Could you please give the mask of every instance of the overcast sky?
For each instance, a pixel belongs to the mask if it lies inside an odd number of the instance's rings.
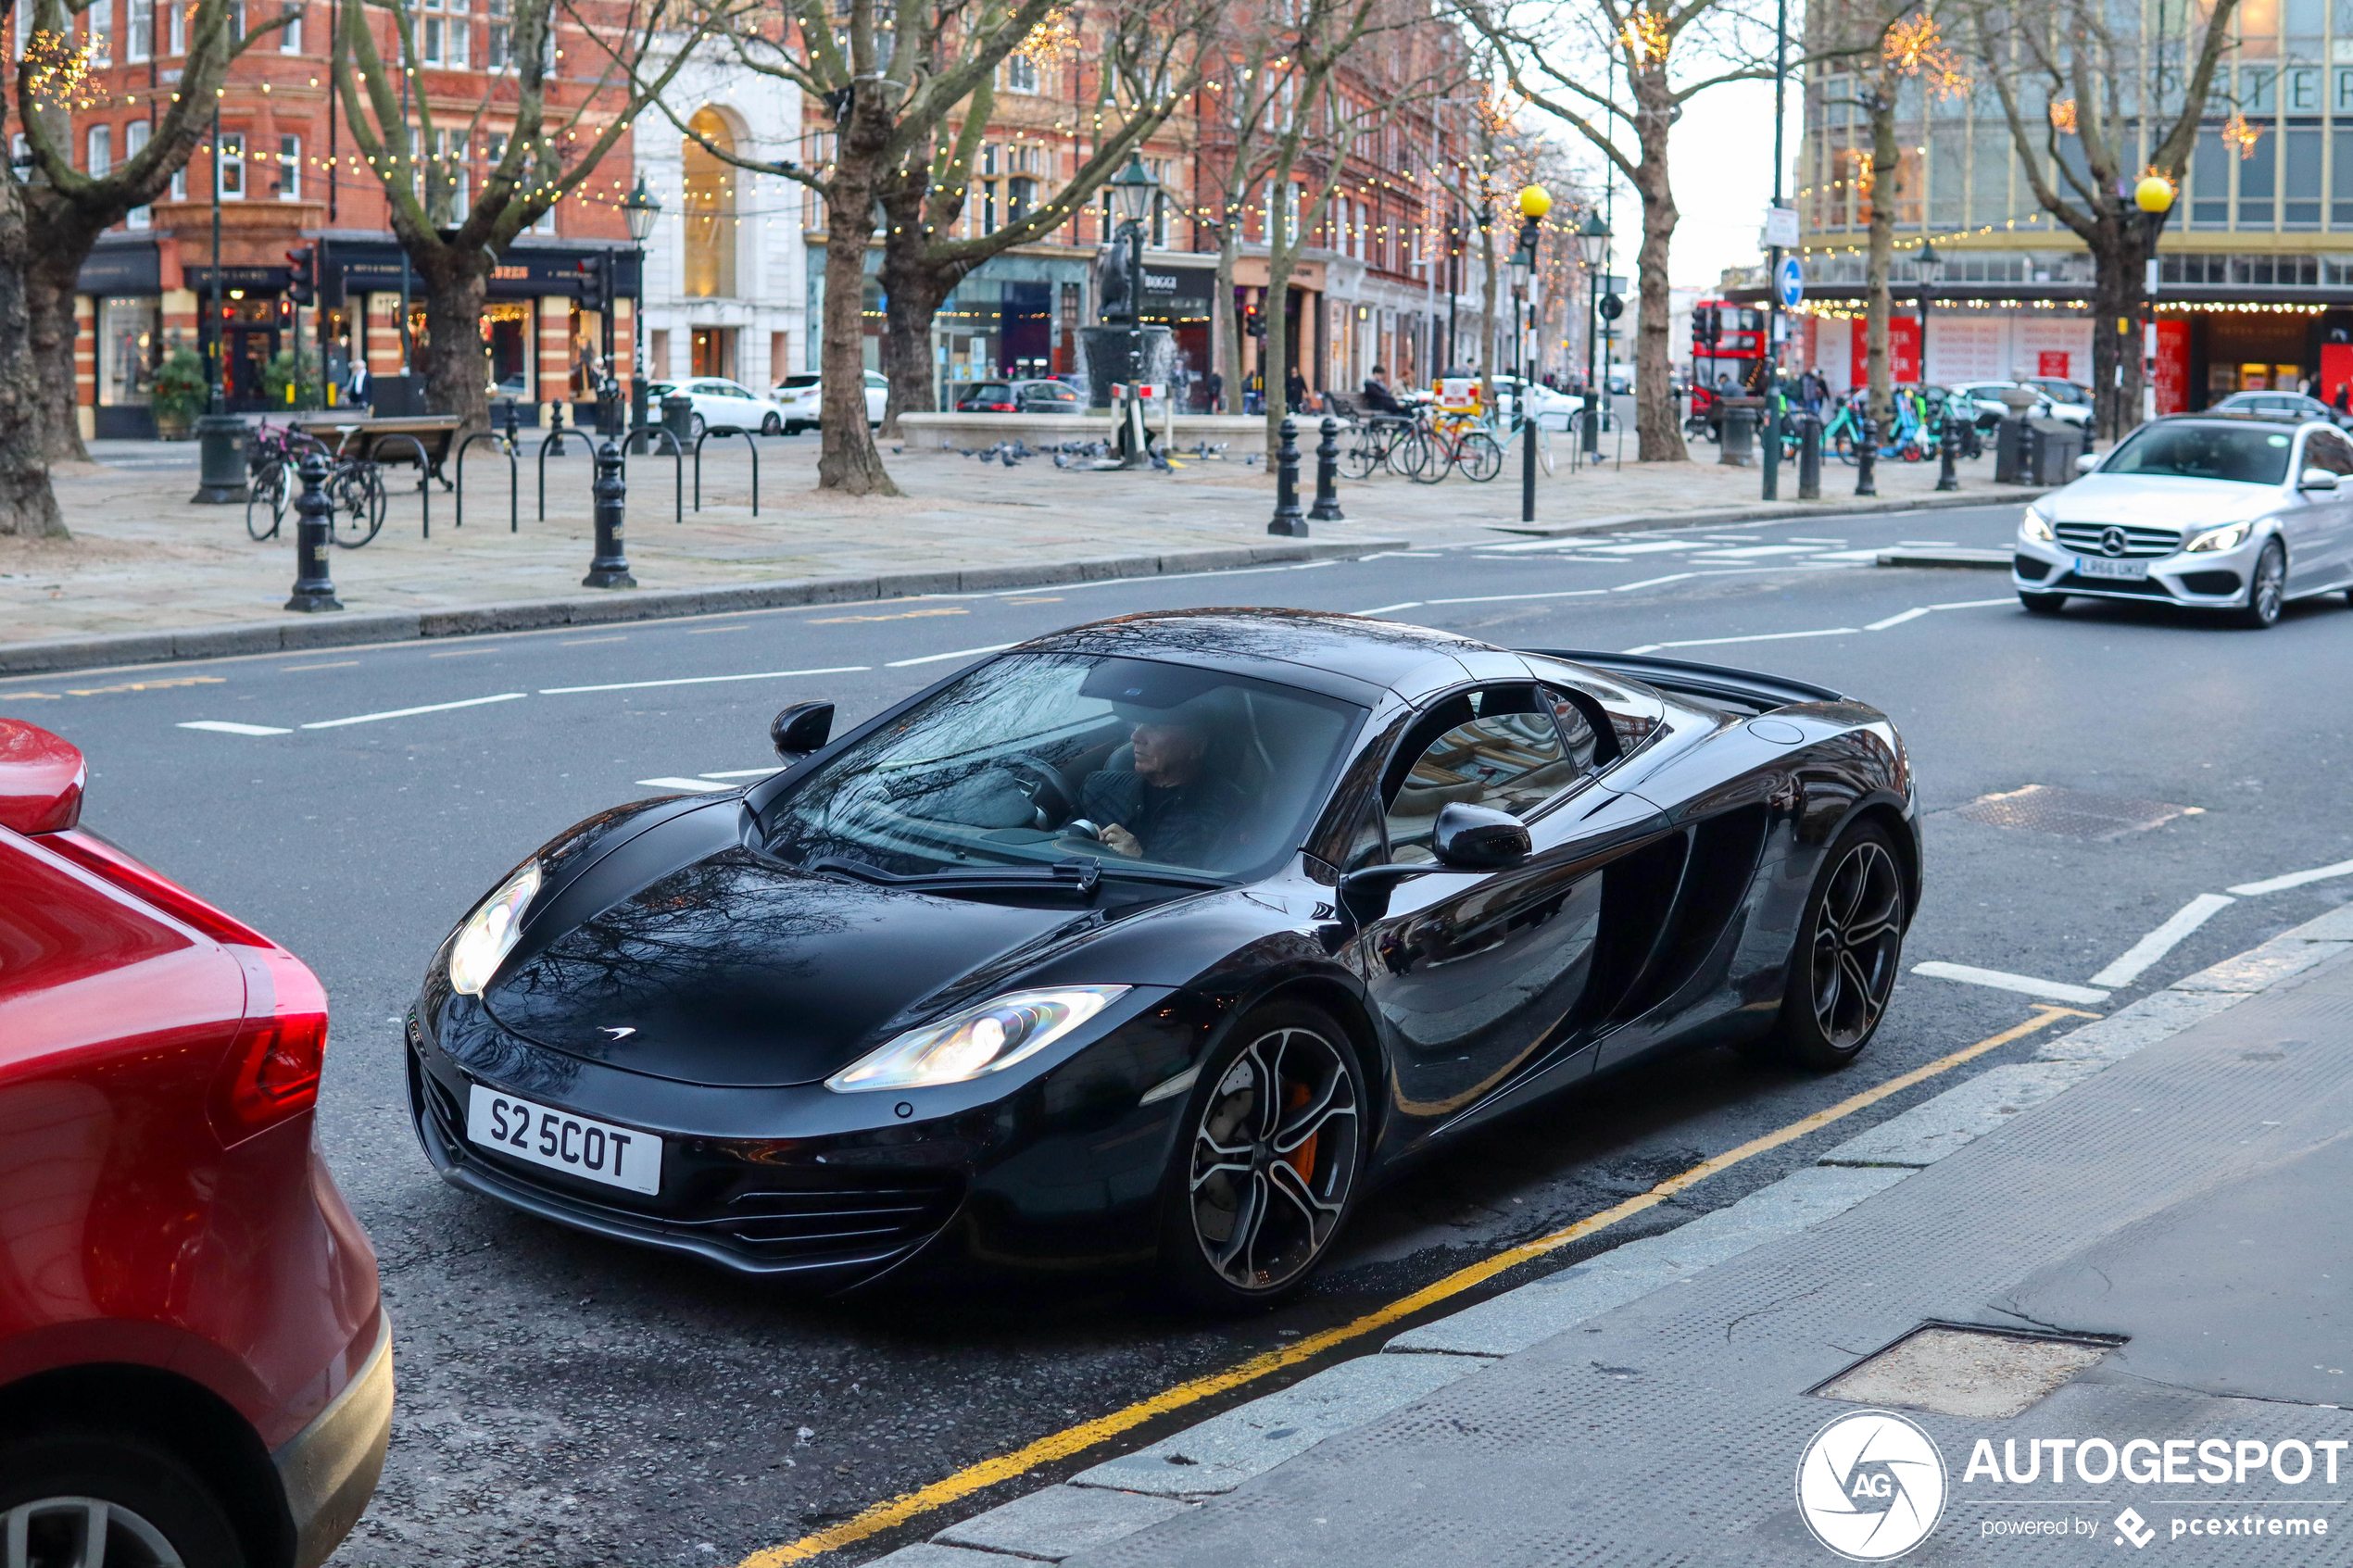
[[[1674,284],[1714,288],[1722,267],[1759,261],[1758,234],[1771,189],[1771,132],[1772,87],[1769,82],[1737,82],[1711,89],[1692,100],[1674,130],[1670,152],[1675,199],[1680,215],[1671,252],[1670,279]],[[1640,236],[1639,207],[1622,182],[1614,230],[1618,235],[1618,265],[1629,271]],[[1800,123],[1798,80],[1793,73],[1787,108],[1785,152],[1794,163]],[[1793,190],[1785,186],[1785,199],[1793,199]]]

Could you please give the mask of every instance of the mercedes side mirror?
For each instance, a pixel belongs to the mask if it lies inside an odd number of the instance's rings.
[[[1529,858],[1532,847],[1529,831],[1518,820],[1503,811],[1456,802],[1441,807],[1434,825],[1432,847],[1439,863],[1452,870],[1491,870],[1512,866]]]
[[[2097,470],[2100,460],[2098,455],[2087,453],[2078,457],[2075,461],[2076,471],[2080,474],[2090,474]]]
[[[835,713],[835,704],[823,701],[803,701],[787,706],[777,714],[771,725],[771,738],[777,755],[787,763],[797,762],[827,743]]]
[[[2334,491],[2339,487],[2340,480],[2336,473],[2316,467],[2309,467],[2303,470],[2297,483],[2297,489],[2304,491]]]

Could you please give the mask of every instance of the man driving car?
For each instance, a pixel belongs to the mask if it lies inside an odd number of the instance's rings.
[[[1119,855],[1179,865],[1207,868],[1225,847],[1227,837],[1241,822],[1249,802],[1241,788],[1210,769],[1211,734],[1206,714],[1186,706],[1135,724],[1129,742],[1133,759],[1130,769],[1098,771],[1088,774],[1081,790],[1081,814],[1097,824],[1102,844]]]

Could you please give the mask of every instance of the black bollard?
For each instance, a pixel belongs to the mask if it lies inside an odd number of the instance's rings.
[[[1875,496],[1874,466],[1879,445],[1879,431],[1877,419],[1867,416],[1862,420],[1857,445],[1857,479],[1855,493],[1856,496]]]
[[[1821,450],[1822,424],[1818,416],[1808,410],[1799,415],[1800,442],[1798,455],[1798,498],[1802,500],[1819,500],[1821,492]]]
[[[1287,415],[1280,423],[1279,444],[1276,457],[1277,490],[1276,509],[1267,530],[1270,534],[1302,537],[1310,532],[1298,500],[1298,474],[1299,454],[1296,443],[1296,419]]]
[[[1781,410],[1780,395],[1777,389],[1768,392],[1768,411],[1764,422],[1761,500],[1777,502],[1780,497],[1779,474],[1784,415]]]
[[[550,435],[545,449],[548,455],[560,457],[566,455],[564,437],[564,401],[560,397],[550,402]]]
[[[1319,444],[1316,448],[1317,467],[1315,497],[1307,516],[1312,520],[1328,521],[1345,521],[1337,495],[1340,422],[1336,418],[1327,416],[1321,421]]]
[[[1948,403],[1940,430],[1939,449],[1940,471],[1933,489],[1939,492],[1957,491],[1959,487],[1956,469],[1957,449],[1960,437],[1960,424],[1952,416]]]
[[[619,588],[638,586],[623,553],[623,526],[626,491],[622,453],[616,440],[609,433],[595,450],[595,481],[592,488],[596,552],[583,587]]]
[[[304,612],[341,610],[345,608],[336,597],[327,563],[332,530],[333,504],[323,489],[330,471],[324,454],[313,449],[302,458],[297,470],[301,489],[295,502],[296,510],[297,577],[285,609]]]

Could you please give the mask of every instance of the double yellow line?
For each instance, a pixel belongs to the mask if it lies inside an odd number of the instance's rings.
[[[1555,1232],[1494,1254],[1361,1317],[1252,1358],[1223,1372],[1179,1384],[1127,1407],[1038,1439],[1015,1450],[982,1461],[922,1488],[869,1507],[854,1517],[788,1543],[762,1549],[744,1558],[737,1568],[781,1568],[860,1541],[976,1492],[1071,1456],[1161,1416],[1305,1362],[1338,1346],[1387,1327],[1512,1269],[1640,1214],[1716,1174],[1803,1136],[2064,1018],[2099,1015],[2039,1003],[2032,1019],[1709,1159],[1632,1198]]]

